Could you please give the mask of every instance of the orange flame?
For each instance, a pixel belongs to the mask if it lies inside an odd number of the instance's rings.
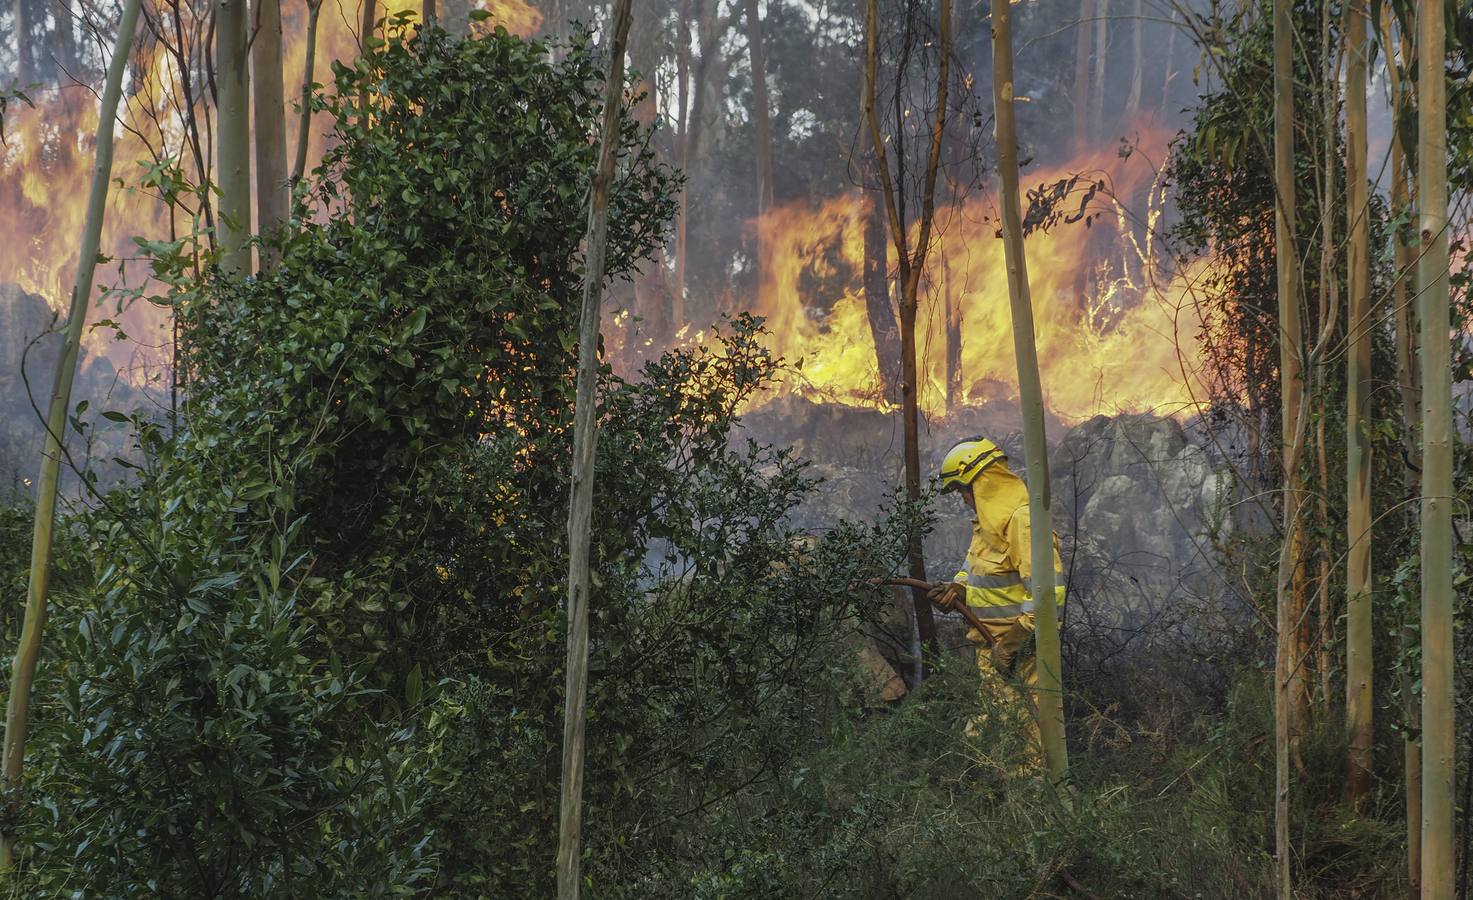
[[[5,115],[5,147],[0,148],[0,215],[9,225],[10,239],[0,244],[0,277],[43,297],[64,316],[75,274],[89,181],[94,163],[98,108],[92,88],[72,84],[36,93],[34,108],[12,103]],[[115,141],[112,188],[104,220],[102,252],[113,260],[98,272],[98,285],[137,284],[148,277],[139,265],[127,263],[137,255],[133,236],[165,241],[199,227],[178,211],[171,223],[169,209],[156,194],[141,190],[139,160],[176,157],[193,181],[201,176],[183,143],[185,120],[181,74],[169,50],[140,34]],[[127,310],[103,310],[121,323],[130,340],[114,343],[102,331],[90,331],[85,341],[88,351],[107,354],[137,383],[154,378],[169,357],[167,312],[137,303]],[[353,0],[326,0],[320,13],[314,81],[330,84],[332,59],[351,61],[359,55],[358,28],[362,6]],[[283,10],[283,73],[287,104],[285,115],[288,160],[296,146],[299,118],[296,110],[305,64],[306,4],[289,3]],[[525,37],[541,26],[542,15],[524,0],[473,0],[470,7],[488,10],[492,16],[477,28],[500,26]],[[309,144],[309,165],[315,165],[326,146],[328,121],[314,116]],[[383,17],[421,7],[415,0],[386,0],[379,5]],[[195,111],[202,133],[212,112],[197,102]],[[207,88],[195,83],[194,94],[200,96]],[[102,317],[95,308],[88,319]]]
[[[1188,296],[1196,268],[1181,270],[1161,284],[1152,236],[1159,223],[1162,187],[1156,172],[1138,153],[1124,159],[1112,149],[1086,155],[1054,170],[1030,173],[1027,185],[1048,184],[1085,172],[1084,185],[1101,178],[1108,188],[1089,203],[1090,223],[1063,224],[1029,235],[1025,242],[1045,403],[1058,418],[1072,421],[1097,414],[1150,410],[1177,415],[1193,409],[1196,321]],[[811,208],[801,202],[771,210],[755,223],[765,256],[753,312],[766,318],[772,349],[796,367],[778,391],[841,404],[886,408],[872,330],[861,285],[864,256],[863,234],[869,200],[853,192]],[[916,331],[921,407],[930,416],[945,416],[949,402],[961,407],[1017,399],[1017,382],[1007,281],[993,198],[976,195],[937,215],[937,230],[923,278]],[[948,304],[961,339],[957,380],[948,398]],[[1142,198],[1144,221],[1131,219],[1129,198]],[[1168,137],[1158,130],[1147,137],[1162,148]],[[886,236],[891,274],[895,272],[895,249]],[[891,283],[892,312],[898,288]]]

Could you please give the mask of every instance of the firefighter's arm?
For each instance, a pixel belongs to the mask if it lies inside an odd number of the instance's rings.
[[[1032,594],[1031,525],[1031,512],[1029,506],[1022,506],[1017,509],[1010,519],[1006,531],[1009,554],[1021,577]],[[1062,605],[1064,601],[1064,590],[1061,559],[1059,553],[1057,535],[1053,535],[1051,556],[1055,574],[1055,585],[1056,603]]]

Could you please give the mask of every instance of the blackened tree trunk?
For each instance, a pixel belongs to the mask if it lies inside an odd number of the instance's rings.
[[[865,213],[863,240],[864,248],[863,289],[867,315],[876,353],[882,393],[886,399],[892,402],[897,398],[897,390],[900,380],[900,340],[895,312],[891,301],[885,217],[882,202],[871,203]]]

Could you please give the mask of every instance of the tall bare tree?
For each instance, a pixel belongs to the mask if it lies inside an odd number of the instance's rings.
[[[1298,457],[1301,410],[1299,403],[1303,379],[1299,352],[1302,342],[1297,290],[1297,255],[1295,246],[1294,123],[1293,73],[1292,69],[1293,39],[1290,0],[1273,0],[1273,99],[1277,277],[1283,450],[1283,530],[1276,589],[1276,619],[1277,641],[1274,681],[1275,717],[1275,842],[1280,900],[1292,900],[1292,853],[1289,828],[1290,763],[1294,724],[1294,681],[1303,668],[1299,664],[1297,635],[1299,618],[1293,585],[1300,562],[1299,543],[1300,508],[1302,501]]]
[[[1144,62],[1143,43],[1143,0],[1134,0],[1132,15],[1132,70],[1130,91],[1126,103],[1127,114],[1134,117],[1139,111],[1143,85],[1143,66]]]
[[[12,0],[13,27],[17,57],[16,82],[23,87],[32,82],[35,77],[35,65],[33,41],[33,24],[31,20],[30,0]]]
[[[904,0],[901,52],[896,63],[893,90],[894,173],[878,110],[879,24],[878,0],[868,0],[866,8],[866,57],[863,101],[891,239],[896,252],[898,270],[902,405],[906,493],[910,501],[919,501],[921,480],[919,449],[919,377],[915,332],[921,279],[930,249],[935,216],[935,188],[948,113],[947,100],[950,73],[951,29],[950,0],[940,0],[937,68],[934,119],[930,129],[928,151],[920,176],[920,205],[915,242],[912,246],[906,212],[907,174],[904,102],[909,63],[917,41],[917,0]],[[912,599],[921,641],[928,653],[936,650],[934,617],[924,591],[913,588]],[[924,558],[919,534],[910,535],[908,557],[910,577],[925,582]]]
[[[1422,682],[1422,844],[1421,889],[1424,900],[1450,900],[1454,895],[1455,844],[1454,795],[1456,776],[1454,703],[1452,505],[1453,501],[1449,262],[1444,3],[1421,0],[1417,3],[1418,202],[1421,255],[1419,266],[1423,418],[1421,529]]]
[[[129,0],[124,6],[105,82],[99,114],[95,158],[62,352],[58,356],[47,413],[46,430],[37,483],[36,505],[24,620],[12,667],[2,755],[6,790],[16,792],[21,785],[29,719],[29,703],[46,617],[59,475],[72,389],[98,257],[113,155],[113,135],[126,70],[141,7],[141,0]],[[16,834],[8,830],[0,835],[0,871],[8,871],[14,866]]]
[[[585,749],[591,527],[597,429],[596,394],[601,303],[607,248],[609,198],[618,151],[624,80],[625,49],[632,17],[632,0],[618,0],[614,3],[599,156],[591,187],[584,288],[580,313],[578,367],[575,395],[574,446],[569,518],[568,628],[559,843],[557,858],[558,893],[560,900],[577,900],[580,894],[582,791]]]
[[[1091,40],[1095,10],[1095,0],[1082,0],[1080,7],[1080,17],[1075,27],[1075,59],[1073,83],[1073,110],[1074,140],[1076,148],[1083,148],[1089,141],[1089,114],[1091,106],[1090,61]]]
[[[766,55],[762,24],[759,11],[758,0],[745,0],[745,10],[753,88],[753,113],[757,128],[758,195],[758,214],[765,212],[773,204],[775,171],[770,100],[768,88]]]
[[[253,34],[250,47],[253,73],[257,215],[257,231],[265,235],[286,223],[289,212],[288,175],[286,152],[285,117],[286,113],[282,64],[281,0],[255,0]],[[263,247],[260,252],[262,270],[272,268],[276,262],[276,251]]]
[[[683,174],[689,166],[691,62],[691,0],[680,0],[677,13],[676,36],[676,77],[677,87],[676,144],[677,166]],[[685,325],[685,291],[686,287],[688,187],[683,179],[679,188],[675,235],[674,283],[672,289],[671,329],[676,332]]]
[[[250,114],[250,89],[246,0],[215,0],[215,46],[217,106],[217,184],[220,194],[218,209],[218,248],[222,251],[221,264],[226,271],[243,274],[251,270],[248,241],[251,229]]]
[[[1362,0],[1347,5],[1346,151],[1347,213],[1350,229],[1347,260],[1349,290],[1346,429],[1347,447],[1346,693],[1347,736],[1346,795],[1351,804],[1359,804],[1369,789],[1373,735],[1373,676],[1371,598],[1371,447],[1366,430],[1371,426],[1371,332],[1375,326],[1370,307],[1369,214],[1367,176],[1366,84],[1369,55],[1368,5]]]
[[[1001,215],[1014,342],[1023,417],[1030,513],[1031,590],[1036,605],[1037,707],[1045,760],[1053,780],[1061,781],[1067,773],[1068,762],[1063,717],[1060,639],[1056,604],[1051,499],[1041,382],[1039,373],[1027,263],[1023,245],[1014,105],[1013,57],[1010,0],[998,0],[992,5],[993,83]]]
[[[306,45],[302,86],[300,94],[299,127],[293,165],[289,180],[293,193],[305,174],[311,129],[311,104],[316,52],[318,24],[323,0],[308,0],[308,17],[305,40]]]
[[[1105,76],[1108,51],[1110,0],[1094,0],[1094,23],[1093,90],[1091,95],[1090,116],[1090,134],[1098,139],[1103,133],[1103,116],[1104,104],[1107,92]]]

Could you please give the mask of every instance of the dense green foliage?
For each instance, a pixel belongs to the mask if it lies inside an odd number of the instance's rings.
[[[582,200],[596,147],[587,140],[599,113],[599,58],[580,40],[556,63],[544,47],[501,34],[463,43],[396,28],[380,50],[336,76],[337,145],[312,186],[327,219],[280,236],[281,266],[252,280],[174,278],[190,386],[178,434],[135,421],[144,468],[73,527],[86,538],[85,577],[59,596],[29,803],[23,813],[28,876],[37,889],[128,896],[366,896],[413,891],[492,897],[542,889],[550,872],[561,720],[564,515]],[[615,883],[685,832],[685,820],[734,785],[763,780],[803,741],[832,693],[818,690],[854,618],[852,581],[884,571],[888,541],[844,526],[813,542],[788,532],[783,515],[812,485],[790,454],[729,440],[738,406],[776,372],[748,320],[736,320],[719,350],[678,351],[647,367],[637,384],[602,376],[588,810],[593,877]],[[670,210],[670,175],[654,164],[638,126],[627,124],[616,187],[610,277],[622,275],[657,239]],[[161,268],[189,260],[177,245],[159,258]],[[372,118],[358,114],[358,93],[369,91]]]

